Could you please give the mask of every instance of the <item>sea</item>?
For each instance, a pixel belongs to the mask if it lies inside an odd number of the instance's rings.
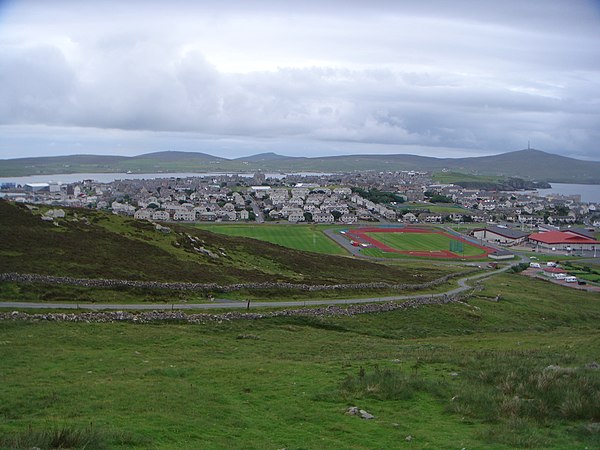
[[[571,195],[581,195],[581,201],[588,203],[600,203],[600,185],[580,184],[551,183],[552,188],[546,189],[538,189],[537,191],[539,195],[545,196],[550,194]]]

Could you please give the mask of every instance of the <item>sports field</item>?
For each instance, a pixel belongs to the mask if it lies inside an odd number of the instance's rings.
[[[307,251],[333,255],[341,255],[346,254],[345,250],[325,235],[322,231],[323,227],[311,225],[284,225],[280,224],[274,225],[262,224],[258,226],[248,225],[201,225],[198,227],[212,232],[235,236],[251,238],[265,241],[285,247],[303,251]]]
[[[490,249],[470,243],[465,240],[451,235],[439,230],[415,228],[384,228],[370,227],[353,230],[349,233],[350,237],[361,243],[365,243],[379,250],[378,255],[386,257],[386,253],[391,256],[395,253],[410,256],[444,258],[475,258],[484,257],[489,253]]]
[[[453,239],[449,235],[434,233],[403,233],[367,233],[367,235],[373,237],[384,244],[401,251],[429,251],[448,250]],[[485,252],[482,249],[463,243],[463,251],[464,256],[481,255]]]

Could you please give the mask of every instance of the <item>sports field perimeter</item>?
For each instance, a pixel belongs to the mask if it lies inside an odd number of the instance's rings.
[[[212,232],[235,236],[251,238],[265,241],[285,247],[303,251],[307,251],[333,255],[342,255],[347,254],[345,250],[328,237],[322,231],[323,227],[308,225],[284,225],[278,224],[274,225],[262,224],[257,226],[253,225],[201,225],[198,227]]]
[[[444,258],[483,258],[493,250],[472,243],[439,230],[420,228],[386,228],[370,227],[352,230],[348,233],[350,237],[360,243],[368,244],[384,252],[391,253],[398,253],[409,256]],[[452,250],[452,246],[462,250]]]

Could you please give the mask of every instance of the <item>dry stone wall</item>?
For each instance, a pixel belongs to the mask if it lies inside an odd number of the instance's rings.
[[[453,278],[463,277],[479,270],[475,269],[458,273],[450,274],[428,282],[416,284],[409,284],[405,283],[395,284],[380,282],[345,284],[301,284],[276,282],[254,283],[243,283],[227,285],[221,285],[214,283],[167,282],[109,279],[91,279],[51,276],[36,274],[0,273],[0,281],[23,283],[61,284],[95,288],[117,288],[122,287],[160,289],[183,291],[222,292],[230,292],[242,290],[281,289],[308,291],[362,290],[371,289],[420,290],[443,284]]]
[[[125,311],[100,312],[60,313],[41,313],[31,314],[19,311],[0,313],[0,320],[38,321],[96,323],[126,322],[140,324],[160,322],[172,322],[194,324],[240,320],[255,320],[279,317],[313,317],[317,318],[343,316],[350,317],[361,314],[377,313],[415,308],[425,305],[435,304],[440,305],[460,301],[457,296],[442,295],[437,297],[426,295],[401,302],[374,303],[353,305],[342,307],[334,305],[315,308],[287,309],[259,313],[247,312],[230,312],[219,314],[202,313],[198,314],[188,314],[178,311],[154,311],[134,313]]]

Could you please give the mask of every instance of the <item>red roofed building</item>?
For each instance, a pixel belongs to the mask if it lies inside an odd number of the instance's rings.
[[[566,271],[564,269],[556,267],[546,267],[542,269],[544,272],[552,274],[555,273],[565,273],[566,275]]]
[[[539,250],[556,250],[579,251],[592,251],[596,249],[600,249],[600,242],[592,238],[576,233],[569,231],[547,231],[549,232],[534,233],[529,236],[529,242],[535,246]]]

